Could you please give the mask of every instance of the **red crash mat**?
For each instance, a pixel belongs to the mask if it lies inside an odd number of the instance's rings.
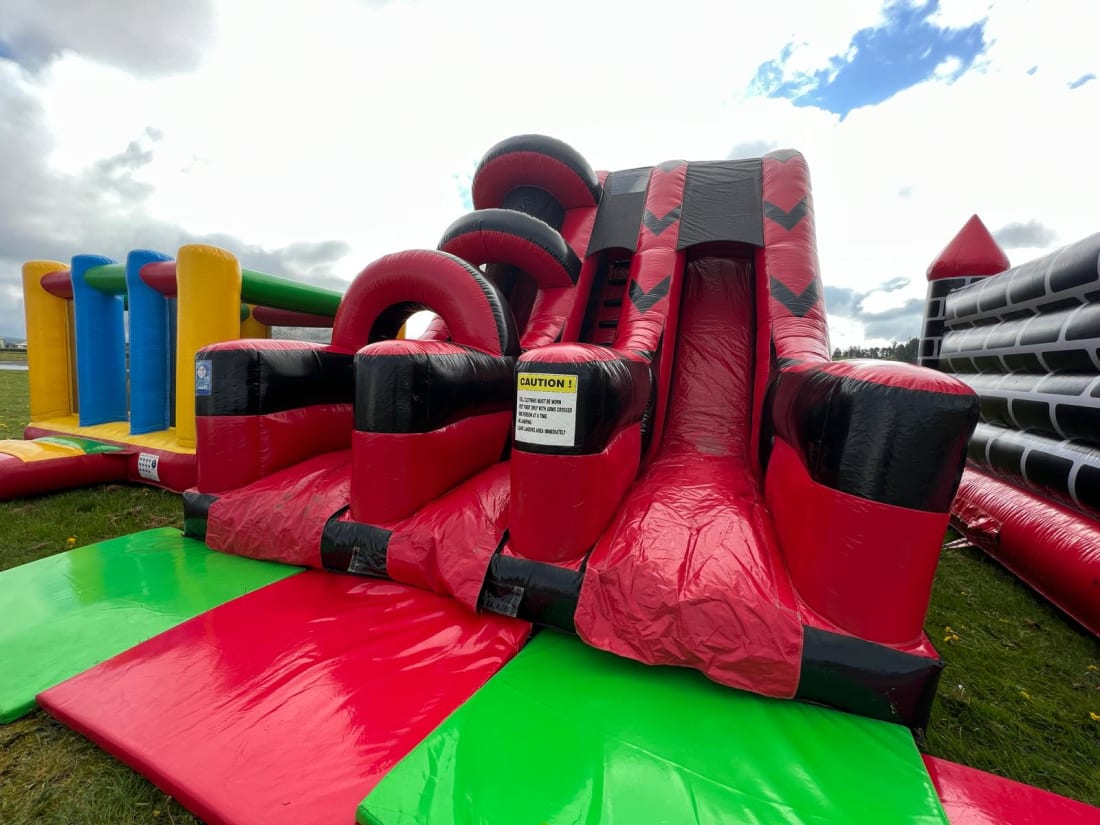
[[[1100,809],[1039,789],[961,765],[925,755],[924,761],[952,825],[1100,825]]]
[[[210,825],[299,825],[353,822],[357,805],[387,771],[507,662],[527,639],[530,625],[501,617],[474,615],[451,599],[401,585],[329,573],[307,572],[257,591],[193,619],[39,695],[46,711],[138,770]]]

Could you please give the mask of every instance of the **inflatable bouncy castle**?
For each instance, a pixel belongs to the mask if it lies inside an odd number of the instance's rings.
[[[931,265],[921,363],[951,373],[972,388],[981,398],[981,418],[968,448],[968,466],[953,508],[953,523],[968,538],[1091,631],[1100,634],[1100,233],[1014,269],[975,215]]]
[[[920,754],[913,738],[926,723],[942,663],[922,627],[941,542],[979,406],[968,386],[941,372],[896,363],[830,362],[807,163],[793,150],[725,162],[681,162],[600,174],[560,140],[525,134],[488,151],[473,178],[473,211],[444,230],[437,248],[390,254],[364,268],[339,303],[330,344],[242,339],[203,345],[194,358],[198,484],[184,495],[186,535],[154,530],[21,567],[0,578],[0,594],[66,593],[67,603],[44,621],[40,604],[0,635],[0,651],[23,651],[0,676],[0,700],[23,712],[33,702],[128,763],[212,825],[329,823],[818,822],[986,825],[1095,822],[1092,808]],[[397,338],[407,317],[425,308],[437,316],[417,338]],[[100,594],[87,582],[103,568],[128,571]],[[108,603],[128,621],[103,621]]]
[[[202,345],[244,337],[267,338],[271,324],[306,326],[330,325],[340,294],[243,269],[231,254],[213,247],[192,244],[181,249],[178,262],[154,251],[132,251],[123,265],[93,254],[74,256],[71,268],[57,262],[35,261],[23,265],[23,285],[30,377],[31,422],[23,440],[0,440],[0,500],[107,481],[138,481],[182,492],[196,481],[194,405],[196,387],[193,354]]]
[[[331,345],[236,340],[202,349],[196,363],[211,375],[210,394],[197,399],[198,490],[186,496],[188,527],[223,552],[387,579],[452,597],[472,611],[489,612],[576,632],[589,644],[648,663],[692,666],[724,684],[775,696],[804,698],[919,727],[925,721],[941,662],[922,630],[931,582],[978,401],[962,383],[941,374],[900,364],[830,361],[805,161],[790,151],[743,162],[673,163],[597,176],[573,150],[547,139],[519,138],[490,151],[473,180],[474,210],[444,231],[438,249],[390,254],[366,268],[351,285],[337,312]],[[425,340],[393,340],[408,312],[426,306],[440,318]]]

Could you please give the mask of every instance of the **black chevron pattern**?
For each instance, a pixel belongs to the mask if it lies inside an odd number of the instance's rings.
[[[770,202],[764,201],[764,213],[765,217],[774,221],[790,232],[808,213],[806,198],[802,198],[789,212]]]
[[[660,235],[681,217],[681,206],[678,205],[670,210],[665,216],[659,218],[647,209],[644,214],[643,219],[644,225],[655,235]]]
[[[671,276],[667,277],[653,287],[649,292],[645,292],[635,281],[631,283],[629,289],[629,297],[639,311],[643,313],[648,311],[660,300],[668,294],[670,288]]]
[[[796,294],[782,282],[773,276],[770,280],[770,293],[794,315],[801,318],[806,316],[817,303],[819,299],[818,282],[815,278],[801,294]]]

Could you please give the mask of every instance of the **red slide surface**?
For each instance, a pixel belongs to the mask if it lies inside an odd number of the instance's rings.
[[[750,262],[714,257],[689,262],[686,273],[666,427],[658,454],[636,482],[592,554],[576,614],[577,632],[589,644],[653,664],[690,664],[720,682],[775,696],[793,697],[798,683],[802,630],[787,575],[778,556],[771,521],[751,469],[750,447],[753,344],[753,288]]]
[[[358,803],[386,772],[517,653],[531,629],[526,623],[501,617],[473,615],[454,600],[397,584],[328,573],[306,572],[247,595],[177,627],[39,695],[40,704],[49,712],[152,780],[210,825],[324,825],[353,821]]]

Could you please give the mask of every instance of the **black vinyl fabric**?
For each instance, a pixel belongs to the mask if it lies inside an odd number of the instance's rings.
[[[514,358],[493,356],[471,349],[462,353],[450,354],[422,353],[380,354],[358,354],[355,359],[355,428],[360,431],[382,433],[419,433],[432,431],[469,416],[512,409],[514,402]]]
[[[609,173],[605,181],[604,194],[599,206],[587,252],[588,256],[611,249],[623,249],[632,252],[636,251],[643,214],[651,167]]]
[[[196,415],[203,416],[261,415],[319,404],[352,402],[354,393],[353,355],[312,349],[275,350],[243,349],[200,351],[195,359],[209,361],[211,386],[209,395],[196,394]]]
[[[949,327],[958,328],[955,322],[991,317],[1011,304],[1049,312],[1062,306],[1062,302],[1072,297],[1076,304],[1090,291],[1100,287],[1100,232],[1050,254],[1010,269],[992,278],[985,279],[951,294],[946,300],[946,315]]]
[[[192,490],[188,490],[183,492],[183,505],[184,535],[191,538],[205,539],[210,506],[217,500],[217,496],[202,493]]]
[[[574,616],[583,580],[583,572],[569,570],[549,564],[497,554],[492,558],[479,601],[479,609],[525,620],[541,625],[554,627],[571,633],[575,632]]]
[[[1049,437],[1038,431],[1026,431],[983,421],[977,427],[969,444],[968,455],[970,462],[1011,483],[1031,490],[1094,516],[1100,509],[1100,488],[1096,485],[1100,474],[1100,447],[1092,440],[1063,439],[1059,436]]]
[[[593,206],[600,201],[601,189],[598,178],[589,164],[577,150],[560,140],[540,134],[527,134],[508,138],[491,147],[483,157],[474,175],[475,181],[482,170],[496,160],[506,155],[530,153],[543,155],[559,162],[568,167],[583,182],[590,192]],[[497,205],[475,203],[478,209]]]
[[[806,627],[804,631],[802,662],[796,698],[829,706],[864,716],[904,725],[922,732],[927,726],[937,686],[943,667],[943,661],[904,653],[857,638]]]
[[[575,437],[573,447],[539,445],[523,442],[517,437],[514,448],[533,453],[571,455],[598,453],[605,449],[614,435],[628,425],[641,420],[653,393],[652,371],[650,364],[621,358],[606,361],[588,361],[572,363],[542,363],[534,361],[525,361],[516,365],[518,387],[518,373],[532,373],[577,376],[578,380]]]
[[[815,370],[779,373],[772,399],[774,433],[799,451],[811,477],[817,482],[848,494],[891,505],[933,512],[947,512],[959,484],[965,460],[967,441],[979,417],[979,404],[977,396],[942,394],[885,385]]]
[[[543,189],[529,186],[521,186],[514,189],[506,195],[502,203],[502,208],[506,210],[512,210],[529,215],[542,221],[560,232],[564,220],[565,210],[555,198]]]
[[[689,163],[687,169],[678,242],[678,249],[684,249],[698,244],[732,242],[763,246],[762,183],[762,167],[760,159]]]
[[[387,552],[391,531],[371,525],[348,521],[341,521],[340,517],[348,510],[347,506],[329,518],[323,529],[321,541],[321,558],[324,569],[379,578],[388,578],[386,567]]]
[[[445,232],[438,245],[441,250],[448,251],[462,249],[464,259],[475,266],[490,264],[516,264],[515,250],[507,243],[494,243],[488,240],[478,246],[479,255],[466,251],[464,241],[490,232],[516,239],[513,243],[528,243],[538,247],[556,262],[562,276],[553,278],[553,283],[539,283],[542,287],[576,284],[583,263],[555,228],[537,217],[508,209],[485,209],[469,213],[454,221]],[[546,281],[548,273],[529,273],[539,281]]]

